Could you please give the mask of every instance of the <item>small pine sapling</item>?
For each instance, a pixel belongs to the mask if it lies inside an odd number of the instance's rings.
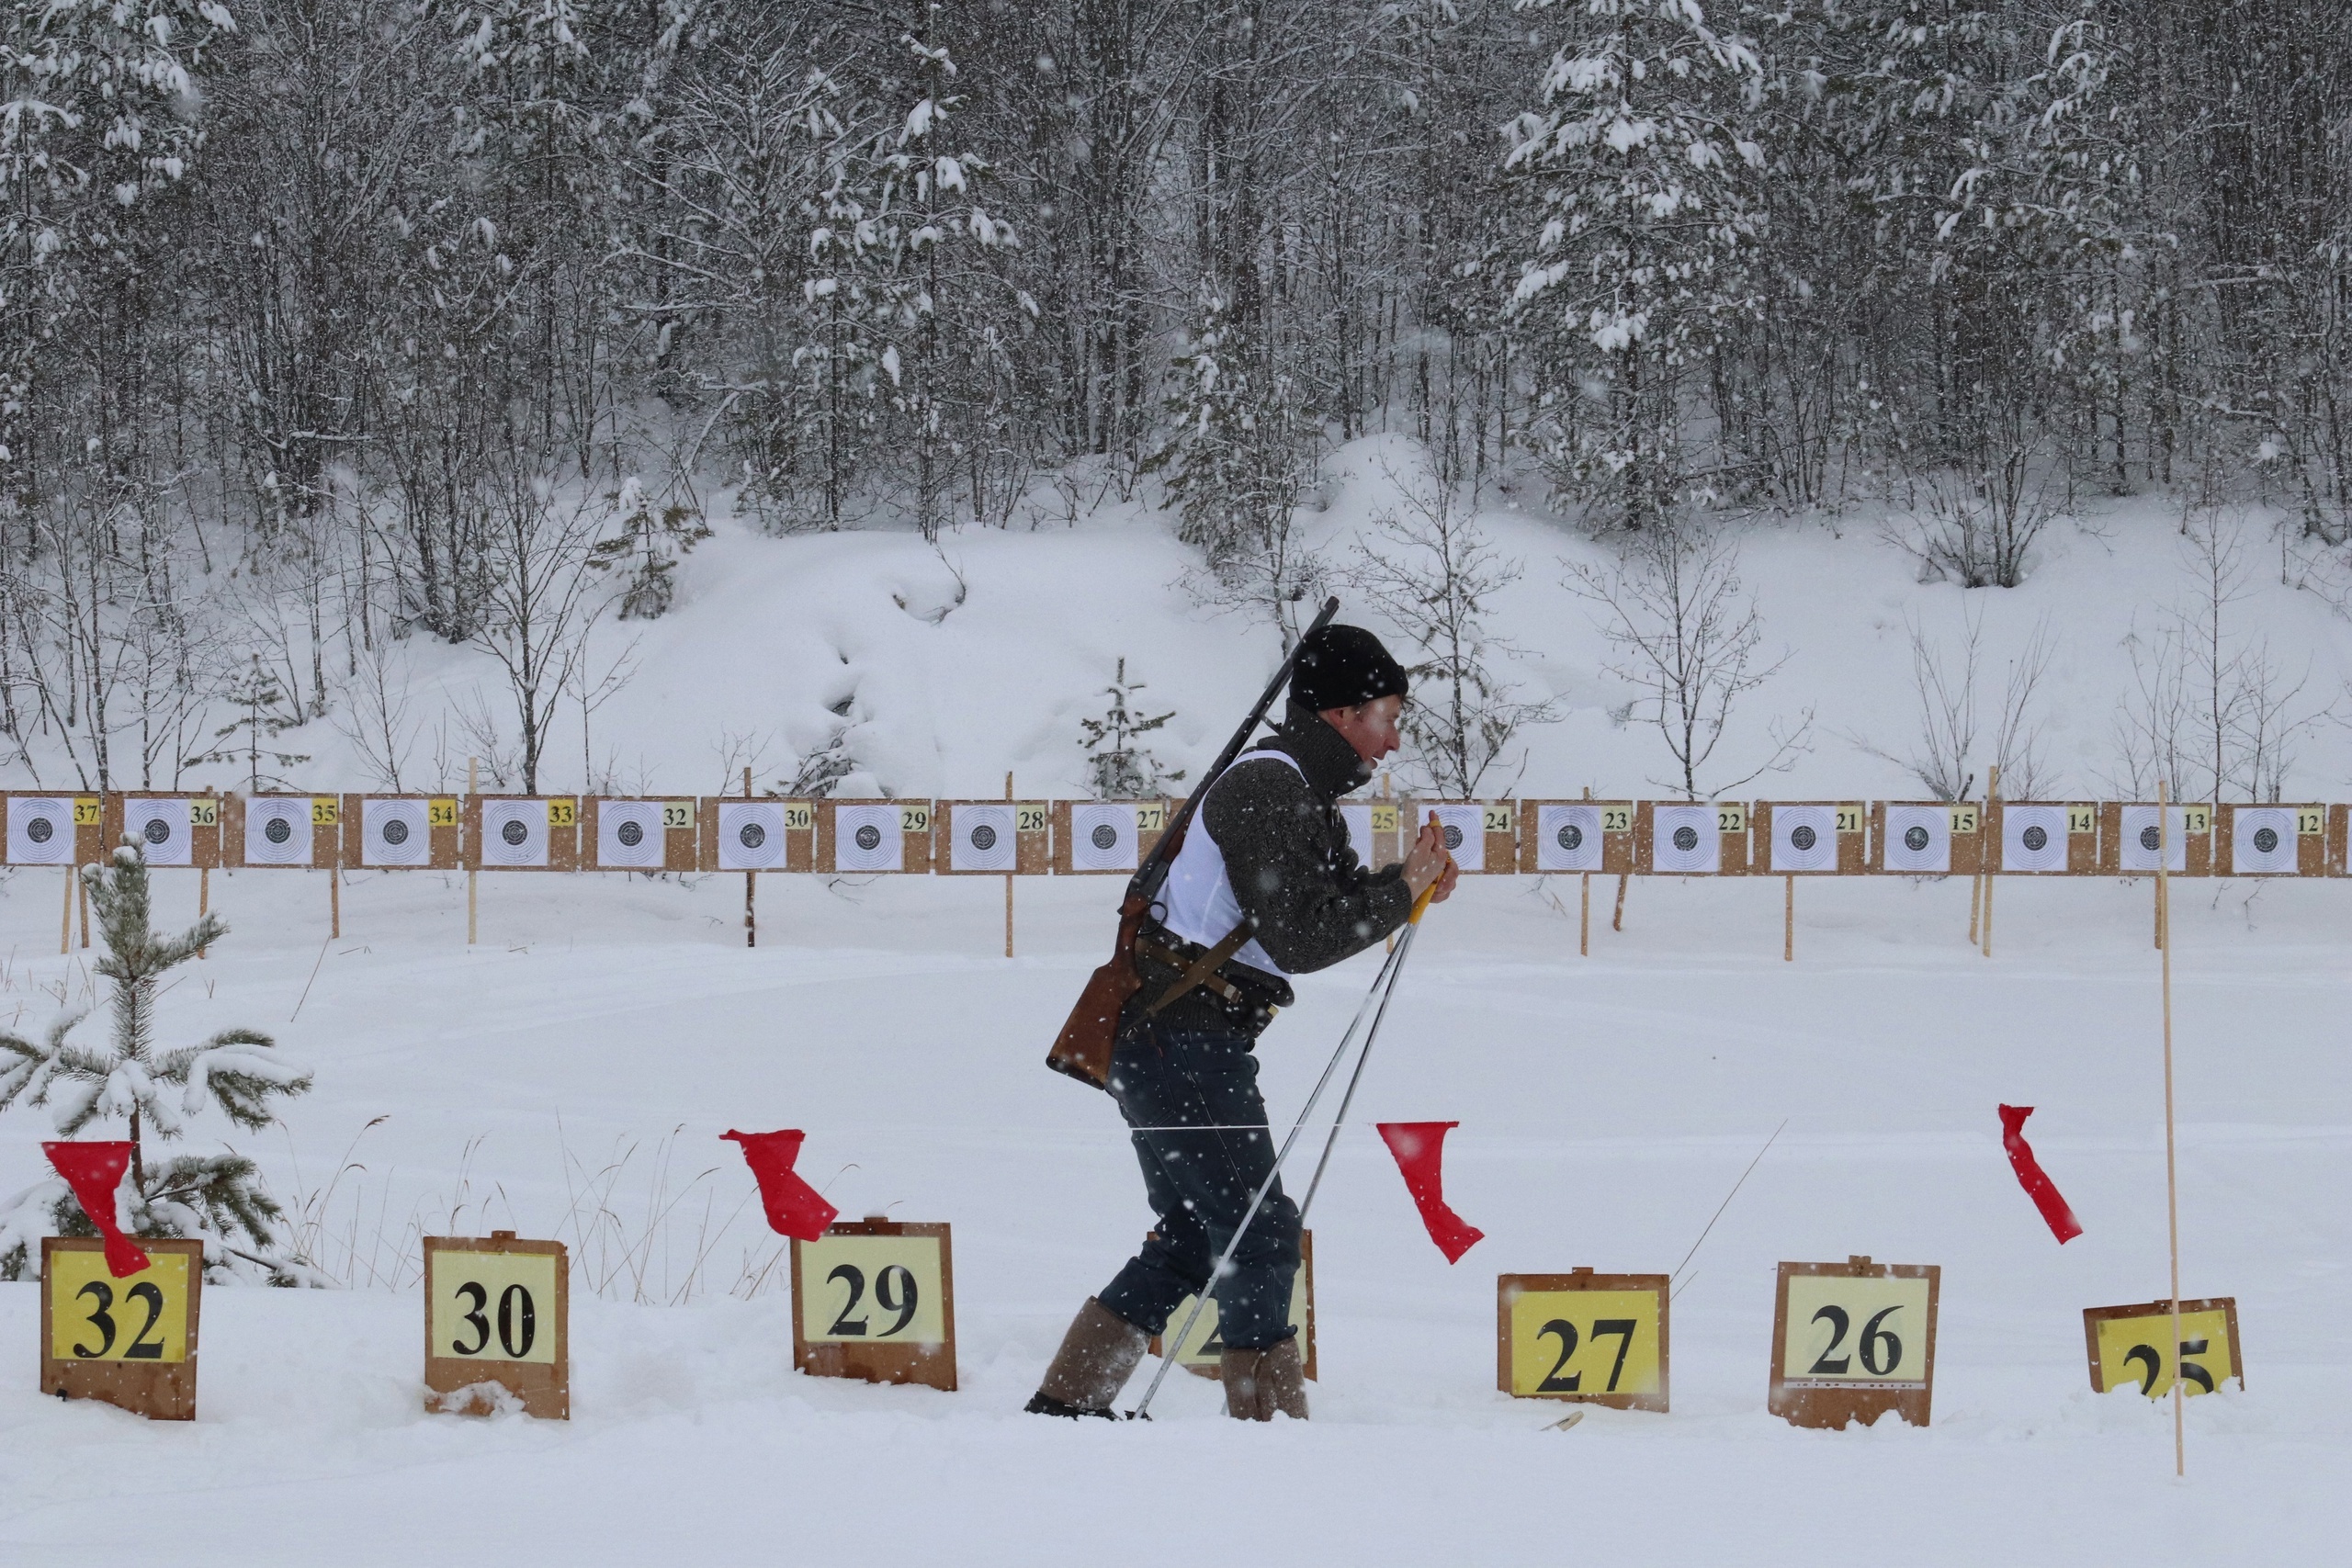
[[[1135,738],[1160,728],[1174,716],[1173,711],[1146,717],[1134,710],[1133,694],[1145,689],[1145,682],[1126,680],[1124,657],[1118,660],[1114,683],[1104,691],[1111,702],[1102,717],[1079,721],[1085,737],[1080,746],[1088,754],[1089,784],[1096,798],[1108,800],[1149,798],[1165,794],[1167,784],[1183,780],[1183,770],[1168,771],[1151,752],[1133,745]]]
[[[248,1028],[225,1029],[200,1044],[164,1051],[154,1043],[154,1017],[160,976],[225,937],[227,925],[209,912],[175,938],[152,929],[149,869],[140,846],[128,839],[107,864],[85,866],[81,874],[107,946],[96,970],[110,983],[111,1035],[103,1045],[68,1040],[84,1013],[60,1019],[40,1043],[0,1031],[0,1111],[17,1100],[49,1109],[60,1135],[73,1139],[96,1123],[123,1117],[132,1148],[130,1190],[119,1201],[124,1228],[138,1237],[202,1239],[209,1278],[259,1280],[288,1285],[324,1282],[294,1248],[281,1207],[262,1189],[254,1161],[225,1147],[218,1154],[176,1156],[158,1165],[148,1162],[143,1140],[175,1141],[210,1102],[242,1130],[257,1131],[273,1121],[272,1098],[303,1093],[312,1085],[311,1072],[277,1054],[270,1037]],[[35,1185],[0,1211],[0,1280],[17,1280],[38,1263],[40,1235],[94,1235],[96,1232],[60,1180]]]

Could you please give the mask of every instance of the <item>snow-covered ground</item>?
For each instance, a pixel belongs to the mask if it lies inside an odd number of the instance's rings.
[[[996,882],[765,883],[759,950],[741,947],[737,882],[486,876],[481,946],[465,947],[463,880],[422,874],[354,878],[341,942],[324,947],[322,877],[249,872],[212,882],[236,932],[164,999],[166,1041],[240,1021],[275,1029],[319,1080],[258,1148],[280,1193],[317,1204],[319,1255],[340,1273],[398,1284],[324,1293],[218,1289],[205,1302],[199,1420],[167,1426],[35,1393],[36,1287],[0,1286],[0,1562],[28,1567],[153,1555],[189,1564],[743,1562],[1191,1563],[1206,1555],[1354,1563],[1569,1559],[1794,1564],[1833,1550],[1950,1564],[2335,1561],[2351,1519],[2352,1336],[2346,1315],[2352,1062],[2341,1047],[2352,908],[2344,886],[2183,885],[2176,910],[2185,1292],[2237,1297],[2248,1386],[2189,1403],[2188,1483],[2171,1479],[2169,1405],[2087,1391],[2080,1310],[2165,1292],[2158,992],[2146,883],[2004,883],[1992,961],[1965,945],[1966,884],[1868,879],[1799,887],[1796,964],[1780,962],[1780,883],[1638,882],[1625,924],[1577,958],[1573,881],[1487,878],[1430,917],[1316,1217],[1322,1377],[1306,1426],[1227,1424],[1208,1384],[1178,1378],[1149,1426],[1063,1425],[1018,1413],[1072,1309],[1108,1278],[1148,1219],[1113,1108],[1040,1065],[1045,1044],[1102,940],[1113,880],[1023,883],[1018,960],[1002,960]],[[954,1395],[797,1377],[779,1279],[746,1301],[727,1293],[774,1253],[726,1129],[807,1128],[801,1168],[844,1210],[954,1224],[962,1390]],[[424,1415],[415,1235],[496,1225],[574,1242],[574,1419],[565,1425]],[[1934,1425],[1799,1432],[1764,1413],[1774,1263],[1851,1255],[1944,1267]],[[1671,1270],[1782,1120],[1788,1125],[1694,1259],[1674,1306],[1671,1414],[1594,1413],[1571,1433],[1494,1390],[1494,1277],[1501,1271]],[[6,1006],[29,1028],[83,984],[81,960],[54,956],[57,874],[17,874],[0,895]],[[1488,1237],[1451,1269],[1427,1242],[1370,1121],[1455,1118],[1448,1197]],[[1274,1114],[1293,1111],[1371,973],[1369,957],[1309,981],[1263,1046]],[[2018,1190],[1998,1144],[1996,1102],[2039,1106],[2029,1134],[2087,1233],[2061,1249]],[[42,1119],[0,1115],[0,1170],[30,1180]],[[187,876],[168,880],[161,919],[194,913]]]

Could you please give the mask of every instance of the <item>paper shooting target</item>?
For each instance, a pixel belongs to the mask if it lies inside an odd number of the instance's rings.
[[[899,807],[891,803],[835,806],[833,809],[833,867],[840,872],[892,873],[903,869],[904,840]],[[1011,807],[1006,812],[1006,839],[1011,839]]]
[[[1770,869],[1775,873],[1831,871],[1837,868],[1838,848],[1836,807],[1814,805],[1775,805],[1771,810],[1772,840],[1770,849]]]
[[[602,799],[597,802],[597,865],[601,868],[624,869],[661,869],[666,863],[665,826],[662,801]]]
[[[150,866],[186,866],[194,863],[191,806],[187,798],[143,798],[126,802],[123,816],[123,833],[140,845]]]
[[[2000,869],[2005,872],[2065,872],[2068,864],[2068,811],[2063,805],[2002,805],[2002,838]]]
[[[253,798],[246,801],[243,837],[243,858],[246,864],[260,866],[307,866],[312,863],[314,838],[311,803],[308,797],[292,798]]]
[[[1714,874],[1719,870],[1721,840],[1715,807],[1706,805],[1659,805],[1653,806],[1653,864],[1658,874]]]
[[[1883,865],[1887,872],[1945,875],[1951,869],[1951,808],[1943,805],[1900,805],[1889,803],[1884,809],[1884,834],[1882,847]]]
[[[1602,869],[1603,835],[1600,807],[1590,805],[1547,805],[1538,808],[1538,833],[1536,844],[1536,869],[1541,872],[1597,872]]]
[[[16,864],[69,864],[75,857],[75,830],[72,799],[56,797],[14,796],[7,800],[6,830],[7,861]]]
[[[1011,803],[1001,805],[958,802],[951,805],[949,870],[956,872],[1013,872],[1016,867],[1016,811]]]
[[[2292,874],[2300,870],[2296,812],[2292,807],[2238,807],[2233,813],[2231,873],[2244,874]]]
[[[2188,836],[2184,807],[2166,807],[2169,821],[2160,829],[2157,806],[2150,805],[2123,805],[2120,811],[2119,867],[2125,873],[2153,873],[2157,870],[2161,850],[2166,847],[2163,833],[2168,829],[2169,839],[2166,870],[2177,874],[2187,871]]]
[[[1079,803],[1072,806],[1069,818],[1070,827],[1069,860],[1074,870],[1088,872],[1132,871],[1138,865],[1136,813],[1134,806],[1123,803]]]
[[[1373,865],[1373,845],[1372,806],[1365,803],[1341,804],[1339,808],[1349,836],[1350,842],[1360,865],[1369,868]]]
[[[484,868],[545,868],[548,863],[548,803],[540,799],[506,800],[484,799],[481,805],[481,840],[478,858]]]
[[[1479,806],[1473,804],[1420,804],[1412,807],[1417,820],[1406,823],[1405,842],[1408,852],[1432,812],[1438,818],[1448,852],[1463,873],[1484,873],[1486,842],[1485,814]]]
[[[723,871],[754,871],[776,868],[783,864],[786,848],[784,811],[780,802],[721,800],[718,803],[718,868]]]
[[[431,863],[431,840],[427,807],[424,800],[405,798],[367,798],[362,803],[362,865],[369,867],[424,867]]]

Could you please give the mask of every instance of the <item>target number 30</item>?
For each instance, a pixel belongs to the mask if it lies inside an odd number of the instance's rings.
[[[559,1260],[553,1254],[442,1250],[436,1257],[429,1329],[432,1356],[469,1360],[496,1360],[547,1364],[556,1360],[559,1348],[553,1318]]]

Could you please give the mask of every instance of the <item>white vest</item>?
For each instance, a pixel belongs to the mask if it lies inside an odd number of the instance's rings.
[[[1174,935],[1202,947],[1212,947],[1244,921],[1244,913],[1231,887],[1223,854],[1207,829],[1204,799],[1188,829],[1161,891],[1159,922]],[[1236,952],[1235,959],[1264,972],[1287,978],[1287,972],[1275,964],[1253,937]],[[1254,750],[1236,760],[1232,769],[1261,760],[1278,761],[1305,775],[1295,760],[1280,751]]]

